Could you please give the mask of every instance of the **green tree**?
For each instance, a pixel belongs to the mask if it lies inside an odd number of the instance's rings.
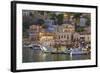
[[[75,18],[75,24],[77,27],[77,24],[79,24],[81,13],[73,13],[74,18],[73,16],[74,20]]]
[[[91,24],[91,16],[89,15],[85,16],[83,17],[85,17],[87,21],[86,22],[86,26],[90,26]]]
[[[43,26],[44,22],[44,20],[42,19],[38,19],[38,23],[37,21],[38,25]]]
[[[64,16],[63,14],[59,14],[58,16],[57,14],[57,24],[59,25],[63,24],[63,20]]]
[[[83,32],[84,30],[85,29],[81,27],[77,27],[76,30],[76,32]]]

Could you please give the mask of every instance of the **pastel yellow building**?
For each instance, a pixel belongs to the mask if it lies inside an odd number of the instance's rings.
[[[63,32],[75,32],[75,27],[73,25],[69,24],[64,24],[62,25],[63,27]]]
[[[29,37],[30,41],[38,41],[39,39],[39,32],[42,31],[43,31],[43,30],[42,26],[36,25],[35,26],[34,24],[30,26],[29,29]]]
[[[54,36],[55,36],[53,32],[40,32],[39,35],[39,40],[41,44],[46,45],[48,46],[53,45],[54,40]]]

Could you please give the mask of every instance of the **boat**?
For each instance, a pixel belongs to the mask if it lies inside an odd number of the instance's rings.
[[[53,51],[50,53],[55,54],[70,54],[70,50],[65,50],[67,49],[63,50],[57,51]]]
[[[88,51],[84,51],[77,48],[73,48],[73,50],[72,48],[70,54],[73,55],[79,55],[88,54]]]
[[[70,54],[70,52],[51,52],[51,54]]]

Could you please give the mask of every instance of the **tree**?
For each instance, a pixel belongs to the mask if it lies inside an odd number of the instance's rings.
[[[63,19],[64,15],[63,14],[59,14],[58,16],[57,14],[57,24],[59,25],[63,24]]]
[[[87,21],[86,22],[86,26],[90,26],[91,24],[91,16],[89,15],[85,15],[87,16],[83,16],[85,17]]]
[[[77,24],[79,24],[81,13],[73,13],[73,17],[74,15],[73,19],[75,19],[75,24],[77,27]]]
[[[38,22],[38,25],[42,26],[44,24],[44,20],[42,19],[38,19],[37,24]]]
[[[76,30],[76,32],[83,32],[84,30],[85,29],[81,27],[77,27]]]

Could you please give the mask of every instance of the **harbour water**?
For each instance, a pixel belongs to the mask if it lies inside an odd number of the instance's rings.
[[[40,50],[35,50],[31,48],[23,48],[22,53],[23,51],[22,56],[23,57],[22,60],[23,63],[34,62],[43,62],[56,61],[66,61],[79,60],[86,60],[91,59],[91,58],[90,54],[80,54],[82,55],[78,54],[76,55],[64,54],[57,54],[45,53]]]

